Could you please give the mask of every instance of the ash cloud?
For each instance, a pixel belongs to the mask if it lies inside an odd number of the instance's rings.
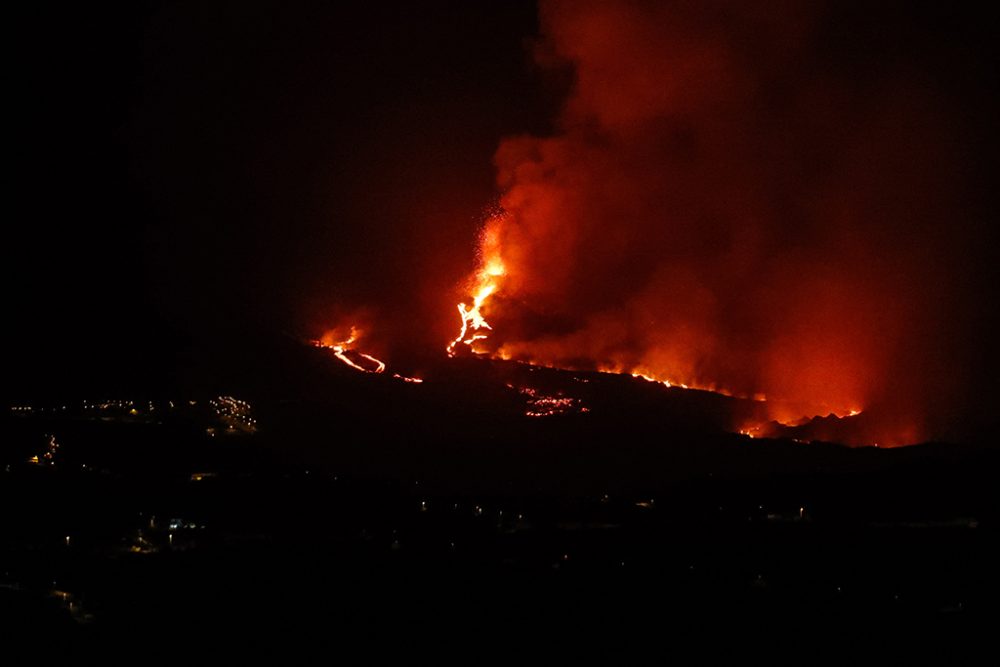
[[[505,139],[494,156],[507,218],[499,233],[508,275],[493,319],[502,354],[543,363],[648,372],[676,381],[783,399],[812,415],[858,407],[877,414],[864,437],[900,443],[933,437],[961,437],[975,386],[976,334],[989,322],[981,304],[990,296],[980,275],[988,242],[975,179],[982,175],[979,82],[967,46],[939,38],[934,15],[915,15],[905,5],[868,11],[859,6],[804,3],[545,2],[541,8],[542,35],[535,57],[542,68],[571,68],[575,81],[552,136],[521,136]]]

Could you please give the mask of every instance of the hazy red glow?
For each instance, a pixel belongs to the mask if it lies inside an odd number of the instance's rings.
[[[879,418],[852,419],[865,441],[899,445],[933,435],[935,413],[946,413],[964,351],[950,329],[949,267],[962,260],[955,244],[940,232],[955,214],[957,156],[945,116],[917,72],[898,67],[868,73],[859,82],[824,68],[824,53],[811,45],[823,11],[801,5],[746,7],[739,3],[545,2],[541,11],[545,40],[537,49],[542,66],[572,65],[577,79],[554,136],[508,138],[495,156],[505,215],[490,219],[483,236],[479,269],[471,281],[472,306],[461,305],[462,330],[447,351],[464,342],[476,351],[544,365],[630,373],[657,381],[767,401],[766,418],[790,424],[804,417],[878,412]],[[764,434],[764,424],[732,426],[753,434]]]

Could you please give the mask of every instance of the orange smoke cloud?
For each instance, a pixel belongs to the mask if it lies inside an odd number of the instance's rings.
[[[543,67],[572,67],[576,80],[552,137],[522,136],[504,140],[495,157],[505,217],[490,227],[485,253],[504,266],[503,286],[484,307],[496,355],[544,364],[635,372],[674,382],[775,400],[773,417],[783,419],[873,409],[885,419],[867,419],[863,439],[886,442],[946,435],[947,423],[936,418],[953,410],[967,357],[960,330],[966,320],[954,275],[970,239],[960,203],[961,137],[949,121],[947,102],[905,57],[882,59],[851,53],[850,24],[833,13],[799,4],[608,2],[544,2],[538,60]]]

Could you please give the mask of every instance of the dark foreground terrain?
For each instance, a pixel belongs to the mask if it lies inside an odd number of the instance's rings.
[[[696,644],[705,655],[740,656],[748,645],[803,645],[808,655],[848,649],[847,638],[871,634],[881,645],[921,650],[919,626],[954,633],[959,646],[983,636],[976,628],[996,615],[1000,553],[997,492],[998,450],[992,444],[930,444],[891,450],[748,438],[711,430],[680,418],[698,411],[619,395],[623,408],[525,418],[519,390],[472,395],[347,374],[323,397],[284,399],[258,392],[245,402],[224,396],[178,400],[93,401],[13,410],[4,418],[0,487],[0,605],[6,645],[42,659],[68,655],[143,662],[170,656],[198,662],[242,656],[282,661],[318,648],[328,657],[378,662],[388,657],[438,656],[472,664],[507,653],[548,651],[559,656],[606,657],[643,649],[659,656]]]

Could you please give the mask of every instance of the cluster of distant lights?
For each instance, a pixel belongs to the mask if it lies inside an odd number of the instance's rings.
[[[99,403],[89,403],[88,401],[84,401],[83,405],[84,409],[98,409],[102,410],[117,409],[130,409],[135,407],[135,401],[131,400],[107,400]],[[153,409],[153,403],[149,402],[149,408]]]
[[[91,400],[85,398],[80,405],[84,411],[124,411],[133,414],[138,414],[141,409],[150,412],[156,411],[158,407],[156,403],[152,401],[138,402],[133,400],[123,399]],[[10,407],[11,412],[18,414],[26,414],[36,412],[64,412],[75,408],[68,405],[46,406],[17,405]],[[166,406],[170,409],[175,409],[174,401],[167,401]],[[196,401],[189,401],[189,405],[195,405]]]
[[[248,402],[229,396],[219,396],[209,401],[211,407],[219,419],[230,423],[234,422],[251,431],[256,429],[257,423],[256,419],[252,415],[251,407]]]
[[[54,435],[47,435],[48,438],[45,450],[40,457],[36,455],[29,457],[28,463],[36,465],[45,465],[52,466],[56,463],[55,459],[58,452],[59,446]]]
[[[126,419],[143,415],[150,415],[160,410],[174,410],[178,405],[172,400],[156,402],[150,401],[137,401],[129,399],[105,399],[97,400],[85,399],[80,403],[69,405],[46,406],[16,405],[10,407],[11,414],[26,416],[39,414],[58,413],[95,414],[108,413],[110,417],[102,417],[102,419],[121,417]],[[230,431],[240,428],[249,432],[256,431],[257,421],[248,402],[231,396],[219,396],[207,401],[216,418],[228,423]],[[197,406],[198,400],[187,400],[187,406]],[[401,378],[411,382],[416,380]],[[214,434],[214,428],[208,430]]]

